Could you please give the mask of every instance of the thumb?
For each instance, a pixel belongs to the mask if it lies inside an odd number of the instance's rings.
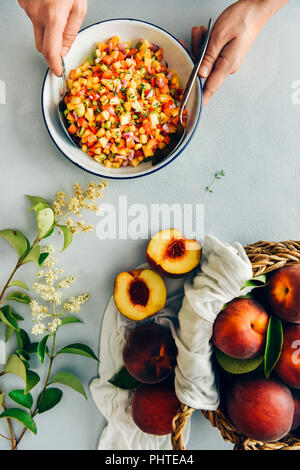
[[[220,54],[225,44],[224,41],[220,41],[220,35],[213,30],[210,38],[208,46],[200,67],[199,74],[202,78],[207,78],[210,74],[218,57]]]

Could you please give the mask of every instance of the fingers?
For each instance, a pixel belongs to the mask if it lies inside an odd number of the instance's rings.
[[[67,55],[76,37],[81,25],[86,13],[87,9],[87,0],[76,0],[71,10],[63,35],[61,54],[63,56]]]
[[[41,25],[34,25],[34,31],[35,43],[37,50],[41,53],[42,53],[43,45],[44,31],[44,27]]]
[[[43,43],[43,47],[42,52],[46,60],[49,67],[57,76],[61,76],[62,71],[61,60],[62,40],[65,27],[65,22],[57,21],[58,22],[48,24],[45,28]]]
[[[205,78],[209,76],[219,55],[221,52],[227,41],[223,40],[222,39],[221,35],[217,33],[215,29],[213,29],[209,42],[207,49],[205,54],[199,71],[199,75],[203,78]]]
[[[206,27],[204,26],[199,26],[201,27],[196,26],[192,28],[192,41],[191,39],[192,46],[192,51],[195,57],[198,58],[200,54],[201,45],[203,37],[206,32]]]
[[[194,55],[195,54],[190,54],[189,49],[186,43],[186,42],[181,39],[178,39],[178,40],[186,50],[191,56],[195,63],[196,59]]]
[[[236,63],[236,59],[238,55],[238,42],[234,40],[226,45],[222,51],[216,62],[212,71],[206,81],[204,86],[203,95],[203,106],[205,106],[209,100],[216,92],[220,87],[228,75],[235,72],[237,68]]]

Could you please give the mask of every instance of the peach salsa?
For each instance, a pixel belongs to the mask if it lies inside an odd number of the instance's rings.
[[[175,133],[179,122],[180,102],[183,91],[180,87],[178,75],[173,71],[168,71],[168,63],[162,64],[164,50],[146,40],[140,41],[133,48],[130,42],[120,42],[119,36],[114,36],[107,43],[99,42],[93,56],[78,68],[71,71],[68,81],[68,91],[65,97],[65,115],[68,122],[68,132],[83,151],[105,166],[115,168],[130,165],[135,167],[143,161],[151,160],[156,150],[164,148],[170,141],[170,134]]]

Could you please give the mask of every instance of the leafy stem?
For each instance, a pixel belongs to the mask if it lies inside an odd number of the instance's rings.
[[[219,178],[220,180],[222,176],[225,176],[224,170],[219,170],[221,171],[216,172],[213,179],[210,184],[210,185],[205,188],[207,192],[212,193],[213,191],[212,187]]]
[[[11,450],[15,450],[17,441],[16,442],[16,437],[13,428],[12,423],[10,418],[6,418],[6,421],[7,423],[10,436],[10,438],[8,438],[5,436],[1,434],[0,433],[0,437],[11,441]],[[7,409],[7,407],[4,399],[4,397],[1,405],[4,411],[5,410]],[[1,387],[0,389],[0,393],[2,393]]]
[[[9,277],[2,290],[0,296],[0,302],[1,302],[6,291],[9,286],[10,283],[16,272],[22,265],[22,263],[25,258],[32,250],[41,240],[38,236],[37,236],[33,243],[30,247],[18,260],[14,268]]]
[[[42,390],[37,401],[37,403],[34,409],[31,413],[32,418],[34,418],[38,412],[38,408],[45,394],[46,389],[49,384],[49,380],[52,369],[53,362],[55,357],[54,351],[55,347],[56,333],[55,331],[52,336],[52,345],[51,352],[49,358],[49,362],[47,374]],[[17,446],[20,442],[25,434],[28,428],[24,427],[18,439],[16,439],[15,446],[13,450],[17,449]],[[52,303],[54,315],[55,317],[55,306],[53,301]]]

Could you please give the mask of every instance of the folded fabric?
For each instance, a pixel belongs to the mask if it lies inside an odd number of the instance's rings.
[[[211,339],[214,320],[222,308],[224,304],[239,296],[247,294],[251,289],[250,287],[240,290],[244,283],[252,277],[252,267],[243,247],[237,243],[232,246],[220,242],[212,236],[207,236],[204,242],[199,271],[193,279],[185,282],[185,296],[178,316],[179,328],[173,332],[178,350],[175,384],[176,394],[181,402],[193,408],[207,410],[216,410],[219,404],[219,395],[212,362],[212,350]]]
[[[178,348],[178,352],[175,382],[176,394],[182,403],[198,409],[217,409],[219,402],[219,396],[211,359],[212,352],[211,339],[213,322],[223,305],[234,298],[247,293],[250,289],[241,290],[241,286],[252,277],[251,264],[244,250],[240,244],[229,245],[223,244],[213,237],[205,237],[199,271],[193,279],[188,279],[185,283],[181,280],[166,280],[168,298],[166,307],[157,315],[143,322],[153,321],[170,326]],[[100,438],[98,449],[115,450],[164,450],[171,449],[170,436],[156,436],[142,433],[132,420],[130,410],[131,392],[116,387],[107,381],[123,367],[122,354],[128,332],[137,325],[119,314],[112,297],[104,314],[101,332],[99,378],[93,380],[90,387],[92,395],[98,408],[108,422]],[[184,433],[184,441],[188,442],[189,424]]]
[[[117,311],[113,298],[111,298],[105,312],[102,324],[100,342],[99,359],[99,378],[94,379],[91,383],[90,388],[95,403],[108,422],[101,435],[98,447],[99,450],[171,450],[170,436],[156,436],[144,433],[137,427],[131,417],[130,403],[132,392],[121,389],[108,382],[123,366],[122,354],[128,332],[136,326],[135,322],[128,320]],[[153,319],[145,320],[144,323],[152,321],[168,326],[172,325],[176,328],[178,324],[177,314],[181,305],[183,294],[183,281],[179,280],[167,281],[168,298],[166,307],[157,315]],[[189,426],[184,433],[184,441],[188,442]]]

